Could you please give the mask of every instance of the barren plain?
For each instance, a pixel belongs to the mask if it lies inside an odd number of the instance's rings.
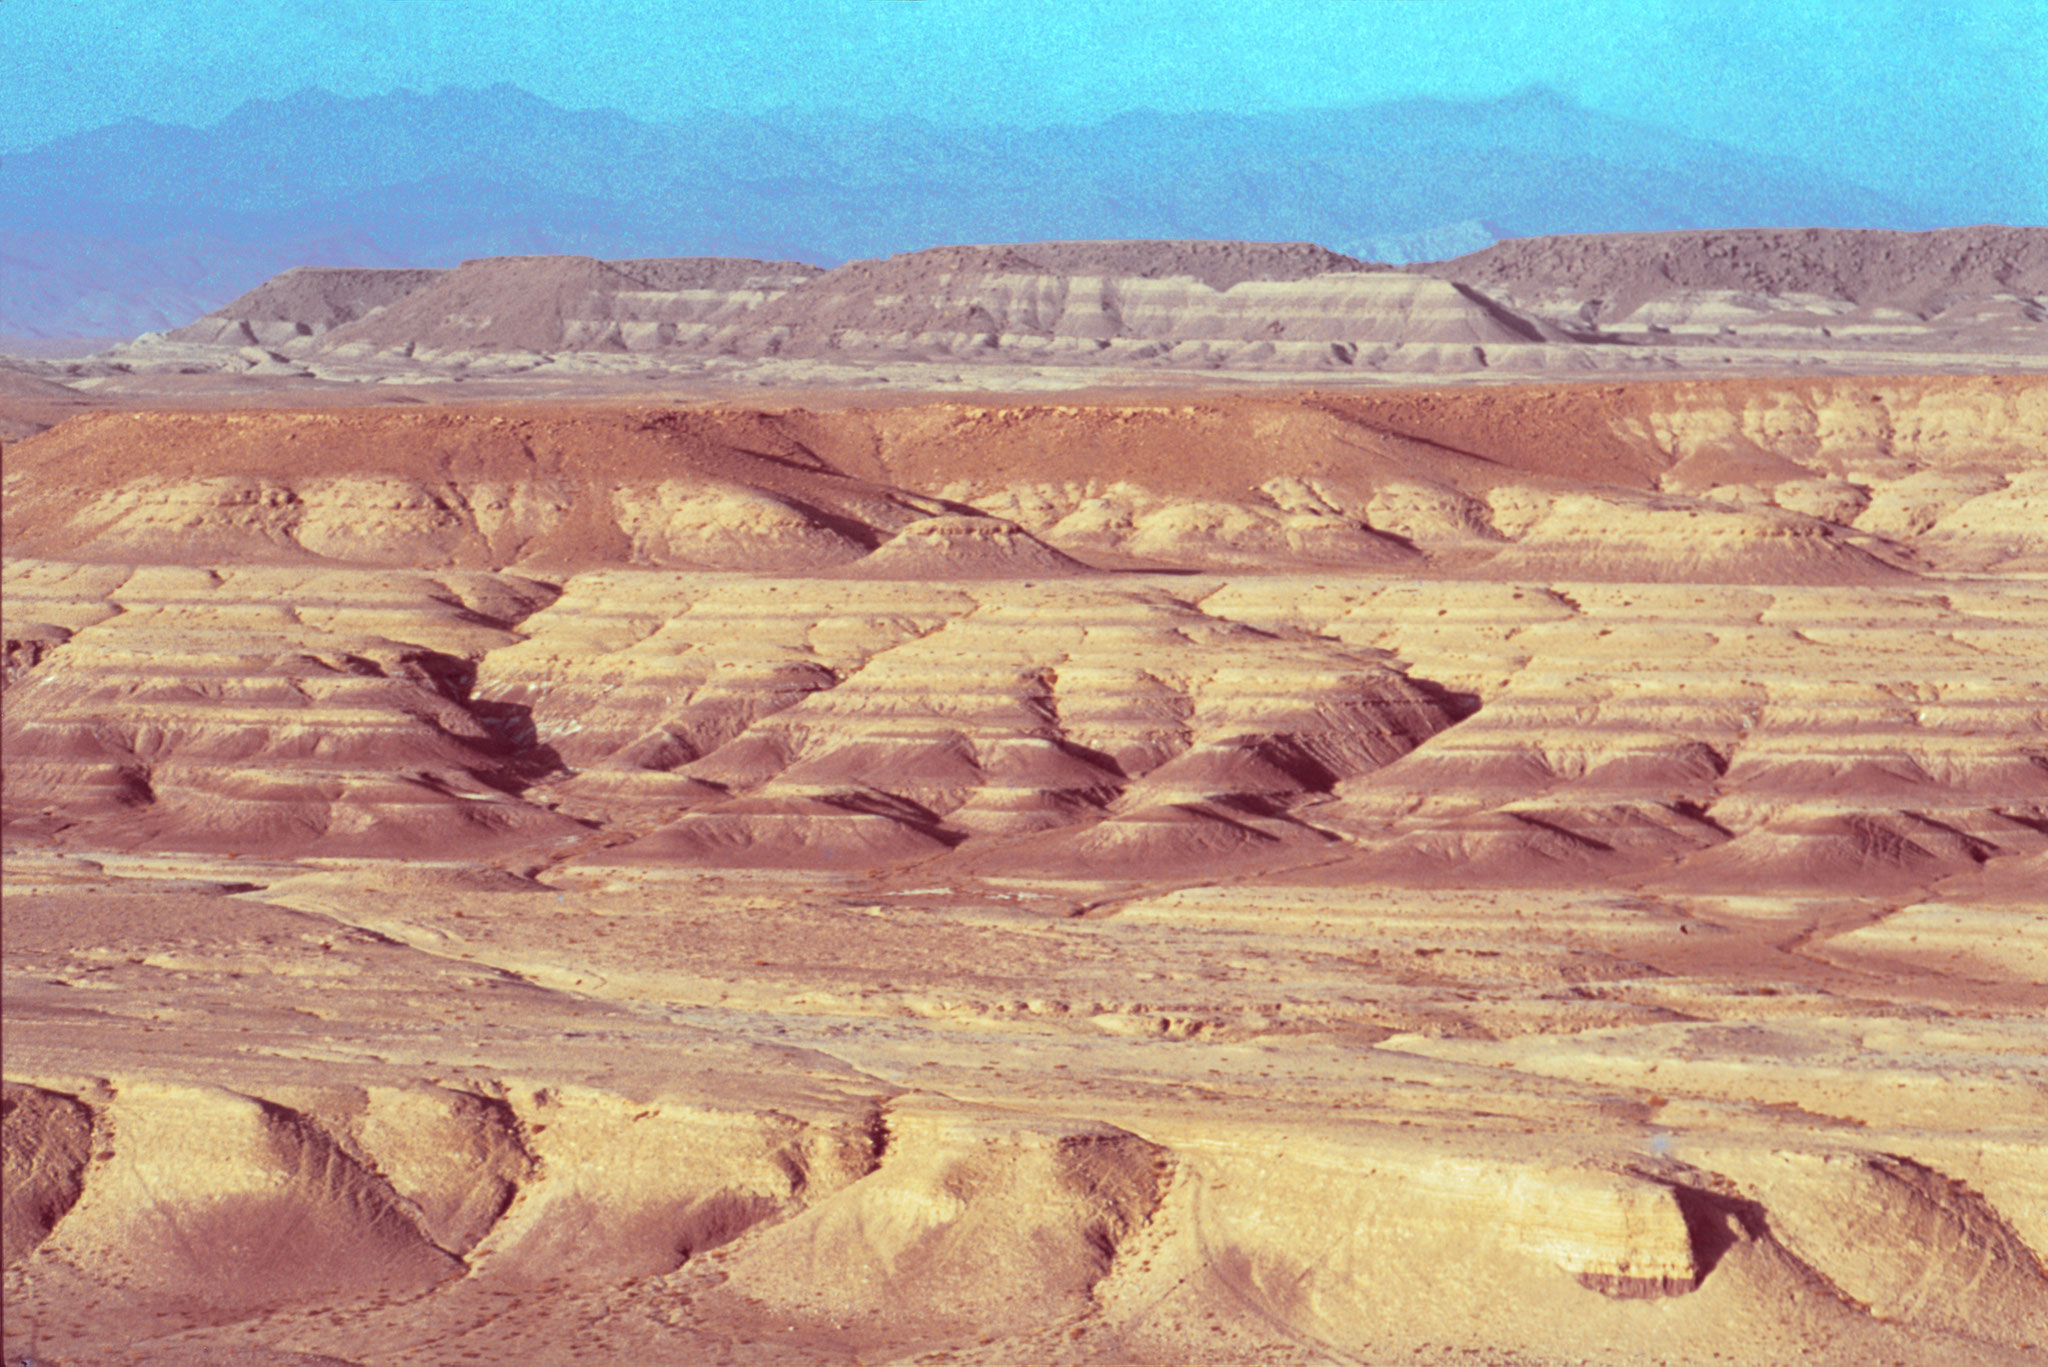
[[[589,285],[597,262],[362,283],[282,278],[289,316],[205,321],[157,359],[14,364],[5,395],[6,1354],[40,1363],[1936,1363],[2016,1366],[2048,1358],[2048,384],[2033,239],[1946,261],[1923,241],[1710,294],[1684,272],[1609,261],[1590,284],[1582,243],[1524,247],[1491,293],[1391,271],[1242,314],[1212,373],[1116,365],[1139,306],[1278,288],[1195,249],[1105,264],[1102,243],[972,249],[1010,311],[962,331],[898,262],[744,303],[781,340],[692,352],[687,322]],[[1768,374],[1788,342],[1670,341],[1744,311],[1813,331],[1850,314],[1919,339],[1842,345],[1818,369]],[[1477,382],[1474,347],[1548,371],[1559,356],[1632,357],[1676,375]],[[670,292],[780,291],[759,263],[614,263]],[[1278,345],[1363,299],[1400,326]],[[605,296],[618,343],[564,343]],[[1588,340],[1650,307],[1667,335]],[[990,278],[1065,270],[1057,299]]]

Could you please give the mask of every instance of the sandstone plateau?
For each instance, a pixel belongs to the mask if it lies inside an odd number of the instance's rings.
[[[1727,242],[1587,257],[1584,243],[1505,244],[1445,275],[1360,269],[1308,248],[1028,244],[819,271],[786,263],[549,261],[359,279],[295,273],[157,346],[160,368],[119,359],[5,372],[6,1354],[45,1363],[1785,1363],[2021,1366],[2048,1357],[2048,423],[2036,236],[1785,242],[1732,264]],[[1543,368],[1568,355],[1671,357],[1679,376],[1446,384],[1430,374],[1476,349]],[[1432,360],[1403,384],[1354,376],[1370,344]],[[1711,342],[1744,309],[1795,339]],[[1194,340],[1222,359],[1210,375],[1148,363]],[[717,393],[675,378],[731,343]],[[605,388],[569,374],[562,357],[619,361]],[[1802,351],[1847,318],[1877,341]],[[1790,348],[1841,374],[1769,373]]]
[[[295,268],[185,327],[146,335],[89,359],[0,361],[0,383],[53,383],[95,396],[178,397],[200,382],[217,391],[464,385],[471,394],[728,393],[734,388],[871,387],[1021,391],[1105,383],[1167,385],[1240,377],[1294,384],[1640,374],[1951,373],[2036,369],[2048,348],[2048,228],[1972,227],[1921,233],[1833,229],[1712,231],[1514,239],[1458,259],[1394,268],[1303,243],[1182,241],[1033,243],[942,247],[823,270],[797,262],[707,258],[602,261],[579,256],[474,259],[447,271]]]

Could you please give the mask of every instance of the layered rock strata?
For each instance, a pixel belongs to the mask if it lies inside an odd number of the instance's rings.
[[[697,373],[707,365],[778,375],[793,363],[991,366],[1349,375],[1828,366],[1885,370],[1955,364],[2031,369],[2048,350],[2048,247],[2039,228],[1981,227],[1922,233],[1751,230],[1507,240],[1471,256],[1397,270],[1300,243],[1120,241],[941,247],[824,270],[796,263],[714,258],[602,262],[584,257],[491,257],[446,271],[290,270],[191,325],[119,349],[107,364],[48,371],[99,378],[180,366],[286,380],[442,379],[515,373]]]
[[[223,410],[88,414],[7,450],[5,622],[7,1353],[59,1361],[590,1362],[1691,1360],[2025,1364],[2048,1342],[2041,876],[2048,856],[2048,603],[2031,500],[2048,414],[2032,381],[1705,382],[1134,401]]]

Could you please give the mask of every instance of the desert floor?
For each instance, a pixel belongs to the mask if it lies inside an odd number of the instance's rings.
[[[2048,1356],[2048,383],[2029,377],[1678,381],[1306,394],[1288,391],[993,396],[381,403],[20,399],[8,410],[5,958],[6,1355],[46,1363],[1652,1363],[2027,1364]]]

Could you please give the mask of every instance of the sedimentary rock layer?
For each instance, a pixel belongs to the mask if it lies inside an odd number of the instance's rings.
[[[2022,1367],[2048,1342],[2042,877],[2048,854],[2048,606],[2036,485],[2048,416],[2033,380],[1715,382],[1053,402],[493,405],[90,413],[8,447],[4,619],[7,1353],[41,1360],[283,1363],[961,1361],[1790,1361]]]
[[[576,256],[470,260],[452,271],[293,270],[192,324],[117,350],[106,362],[42,371],[98,379],[187,368],[287,381],[439,380],[515,373],[689,375],[740,370],[774,381],[806,365],[1004,367],[1277,372],[1347,376],[1830,366],[1865,371],[1962,364],[2031,369],[2048,350],[2048,229],[1994,226],[1913,233],[1813,229],[1605,235],[1510,240],[1468,257],[1397,270],[1300,243],[1127,241],[941,247],[824,270],[796,263],[712,258],[604,262]]]

